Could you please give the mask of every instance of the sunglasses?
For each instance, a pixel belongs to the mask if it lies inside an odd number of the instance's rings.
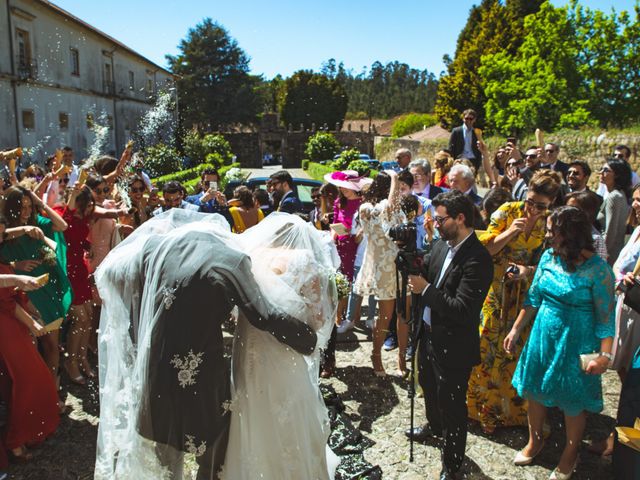
[[[524,158],[537,158],[537,154],[528,154],[524,156],[526,157]]]
[[[109,187],[105,187],[101,189],[100,188],[94,189],[95,194],[96,193],[100,193],[107,194],[109,193],[111,189]]]
[[[145,191],[145,187],[141,187],[135,188],[137,187],[131,187],[130,190],[131,193],[142,193]]]
[[[543,211],[548,209],[549,205],[540,202],[536,202],[530,199],[526,199],[524,203],[535,209],[538,211]]]
[[[555,153],[555,150],[551,149],[548,149],[544,151],[548,154],[551,153]]]
[[[521,164],[522,163],[519,159],[518,161],[511,161],[507,162],[507,165],[508,167],[513,166],[517,166]]]
[[[313,199],[316,199],[321,198],[321,195],[311,195],[312,200]]]

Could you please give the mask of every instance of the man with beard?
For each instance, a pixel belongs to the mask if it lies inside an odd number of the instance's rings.
[[[409,275],[409,287],[413,293],[420,294],[423,309],[418,356],[419,368],[419,382],[424,392],[427,424],[407,431],[407,436],[418,441],[424,441],[432,437],[440,437],[444,439],[440,480],[456,479],[464,459],[467,434],[467,413],[466,397],[471,369],[480,362],[480,345],[478,333],[481,309],[493,277],[493,264],[491,256],[477,238],[472,226],[473,216],[473,203],[462,193],[455,190],[438,195],[433,201],[436,211],[434,221],[442,240],[434,243],[432,250],[425,262],[422,275]]]
[[[589,190],[587,183],[591,174],[591,169],[587,162],[577,160],[570,163],[568,167],[566,178],[567,184],[571,193],[577,193]]]

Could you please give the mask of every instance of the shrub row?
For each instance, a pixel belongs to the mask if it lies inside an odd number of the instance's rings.
[[[161,190],[164,184],[170,181],[177,181],[183,184],[189,193],[192,193],[196,189],[201,176],[201,172],[208,168],[216,168],[215,165],[205,163],[193,168],[176,172],[153,179],[152,178],[152,183]],[[220,176],[220,182],[219,189],[223,190],[226,184],[225,174],[232,168],[240,168],[240,163],[235,163],[218,169]]]

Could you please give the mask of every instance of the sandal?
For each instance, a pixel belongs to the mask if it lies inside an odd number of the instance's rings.
[[[66,372],[71,382],[82,386],[86,385],[86,379],[82,374],[77,366],[77,361],[74,359],[66,359],[63,364]],[[69,365],[75,363],[78,370],[77,376],[70,372],[70,368]]]
[[[381,354],[379,353],[377,354],[372,354],[371,356],[371,360],[373,367],[373,372],[376,377],[380,377],[381,378],[386,376],[386,371],[385,373],[384,367],[381,360]]]

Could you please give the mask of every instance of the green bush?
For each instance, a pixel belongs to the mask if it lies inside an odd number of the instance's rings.
[[[339,143],[332,134],[324,132],[319,132],[310,137],[306,144],[305,153],[306,158],[313,162],[317,162],[323,160],[331,160],[340,150],[340,145]]]
[[[220,168],[227,164],[227,159],[217,152],[211,152],[213,153],[208,153],[205,158],[206,158],[206,163],[209,164],[214,165],[217,167],[215,168]]]
[[[151,176],[156,176],[165,175],[177,172],[181,169],[181,160],[177,150],[161,143],[148,147],[145,153],[145,166]]]
[[[327,165],[323,165],[316,162],[310,161],[308,167],[307,174],[313,179],[321,181],[324,181],[324,175],[328,173],[335,171],[331,166]]]
[[[178,181],[184,186],[189,194],[192,194],[196,192],[199,184],[202,171],[208,168],[217,168],[213,165],[209,164],[201,164],[194,168],[152,179],[152,183],[161,190],[164,184],[170,181]],[[218,171],[220,176],[219,189],[224,190],[226,183],[225,175],[228,170],[235,167],[240,168],[240,163],[234,163],[218,169]]]
[[[305,171],[308,169],[310,160],[306,159],[304,159],[303,161],[302,159],[301,166],[302,170],[306,170]]]
[[[410,113],[410,114],[403,115],[393,123],[391,134],[395,137],[401,137],[421,130],[432,126],[437,123],[437,117],[433,114]]]
[[[349,164],[354,161],[359,159],[360,152],[356,149],[351,148],[340,153],[340,157],[332,162],[332,167],[336,170],[346,170]]]
[[[371,170],[370,166],[366,161],[362,160],[354,160],[347,165],[347,170],[353,170],[357,172],[361,176],[369,176]]]
[[[205,157],[207,152],[205,152],[201,136],[195,130],[190,130],[182,139],[184,153],[192,160],[193,164],[197,164],[206,163]]]
[[[233,156],[229,142],[221,135],[207,134],[202,140],[203,149],[208,163],[208,156],[211,154],[218,154],[222,160],[222,165],[228,165],[232,162]]]

